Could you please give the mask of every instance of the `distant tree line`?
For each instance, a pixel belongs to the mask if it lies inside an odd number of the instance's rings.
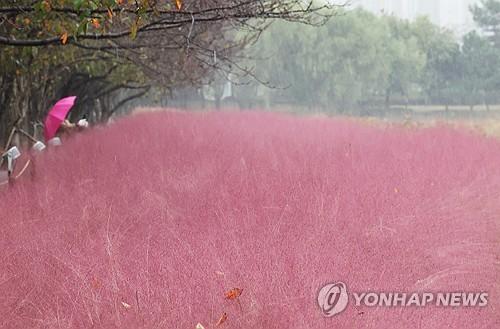
[[[412,104],[441,104],[444,110],[454,104],[468,105],[472,111],[475,105],[500,103],[500,1],[487,0],[471,9],[478,28],[459,39],[452,32],[434,25],[426,18],[422,17],[410,22],[391,16],[377,16],[362,10],[347,11],[318,28],[289,24],[282,22],[274,23],[253,47],[253,59],[248,63],[255,65],[257,76],[273,88],[266,88],[251,80],[239,80],[233,89],[235,99],[242,107],[271,106],[286,104],[345,113],[362,113],[377,109],[387,109],[393,104],[405,106]]]

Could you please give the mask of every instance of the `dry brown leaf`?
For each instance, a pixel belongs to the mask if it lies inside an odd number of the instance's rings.
[[[46,0],[42,1],[42,6],[43,6],[45,11],[47,12],[51,11],[51,5],[50,1]]]
[[[100,26],[100,22],[99,19],[95,18],[92,18],[91,21],[91,25],[92,23],[93,27],[97,29],[100,28],[101,24]]]
[[[219,319],[215,325],[216,326],[218,326],[224,323],[227,319],[228,318],[227,313],[223,313],[221,317]]]
[[[127,309],[132,308],[130,307],[132,306],[127,303],[122,301],[121,303],[123,307],[125,307]]]
[[[107,11],[108,17],[111,21],[112,19],[114,15],[114,14],[111,8],[108,7]]]
[[[175,3],[178,10],[181,10],[182,6],[182,0],[175,0]]]
[[[68,38],[68,34],[69,33],[65,32],[60,36],[60,40],[63,45],[65,45],[67,42]]]
[[[233,288],[225,293],[225,297],[226,299],[230,299],[232,300],[238,298],[241,294],[243,290],[244,289],[237,288]]]
[[[91,281],[91,286],[93,289],[97,289],[101,288],[101,283],[98,278],[94,277]]]

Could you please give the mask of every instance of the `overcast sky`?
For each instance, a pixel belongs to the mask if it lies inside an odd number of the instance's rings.
[[[469,8],[472,4],[479,3],[481,0],[350,0],[351,8],[359,6],[376,13],[380,13],[393,14],[402,18],[409,19],[414,19],[415,17],[424,15],[429,17],[435,23],[441,26],[449,28],[459,33],[465,33],[473,27],[473,23]]]

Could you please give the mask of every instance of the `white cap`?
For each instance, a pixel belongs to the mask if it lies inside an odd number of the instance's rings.
[[[77,126],[80,127],[84,128],[88,128],[89,124],[87,120],[86,119],[82,119],[78,121]]]

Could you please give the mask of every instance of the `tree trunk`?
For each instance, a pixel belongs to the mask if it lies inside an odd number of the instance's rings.
[[[391,94],[390,89],[388,89],[386,90],[385,101],[385,106],[386,110],[389,110],[390,108],[390,98]]]
[[[0,91],[0,144],[2,148],[7,140],[8,136],[10,132],[10,128],[16,119],[16,114],[11,105],[14,89],[13,77],[5,77],[5,78],[2,84],[2,88]]]
[[[221,107],[221,97],[216,96],[215,99],[215,106],[218,111]]]
[[[205,109],[206,107],[206,99],[204,93],[203,88],[200,88],[199,91],[199,93],[201,100],[202,109]]]

